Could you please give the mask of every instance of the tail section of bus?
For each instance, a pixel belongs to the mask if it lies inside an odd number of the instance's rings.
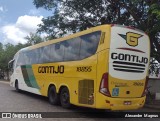
[[[110,47],[106,49],[106,55],[107,53],[106,60],[107,60],[106,67],[106,72],[103,72],[100,80],[99,87],[97,96],[96,107],[98,108],[102,108],[106,109],[107,108],[113,110],[122,110],[137,109],[143,106],[145,102],[145,89],[147,85],[147,78],[150,53],[150,45],[148,36],[143,32],[139,30],[133,28],[118,26],[120,25],[113,25],[112,27],[111,25],[110,36],[110,41],[106,40],[104,41],[108,41],[109,44],[110,42]],[[100,96],[102,100],[97,100],[100,99]]]

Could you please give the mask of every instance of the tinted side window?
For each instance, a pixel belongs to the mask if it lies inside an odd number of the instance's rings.
[[[65,42],[59,42],[61,43],[52,44],[50,48],[51,48],[50,55],[50,62],[56,62],[63,61],[64,56],[64,52]]]
[[[54,62],[55,56],[55,44],[51,44],[50,47],[50,62]]]
[[[44,47],[41,47],[36,49],[37,51],[38,56],[37,59],[37,63],[43,63],[43,55],[42,55]]]
[[[16,66],[20,66],[25,64],[25,62],[24,58],[23,53],[19,53],[19,55]]]
[[[78,37],[68,40],[53,44],[43,47],[39,48],[26,52],[25,51],[21,57],[19,61],[18,59],[18,64],[22,64],[19,62],[22,62],[24,66],[26,63],[27,65],[39,63],[56,62],[67,61],[71,61],[83,59],[88,57],[92,55],[96,52],[100,38],[101,33],[102,32],[98,31],[96,32],[95,32]]]
[[[32,64],[31,63],[31,61],[32,53],[29,51],[24,54],[25,56],[27,66],[28,65]]]
[[[102,32],[99,31],[95,32],[81,36],[80,39],[81,37],[81,42],[80,57],[82,59],[88,57],[94,54],[95,54],[95,53],[97,49],[100,38],[101,33]]]
[[[34,62],[34,64],[39,63],[39,58],[41,57],[41,53],[39,48],[37,49],[35,49],[31,52],[35,53],[32,55],[32,59],[33,58],[31,63],[33,64]]]
[[[33,51],[30,51],[27,53],[30,60],[29,59],[29,64],[33,64],[36,63],[36,57],[37,59],[35,51],[31,50]]]
[[[39,58],[39,63],[46,63],[50,62],[50,46],[43,46],[45,47],[38,48],[40,57]]]
[[[35,64],[39,62],[39,56],[40,58],[39,49],[33,49],[35,50],[31,50],[23,53],[24,62],[26,65]]]
[[[67,41],[64,42],[66,42],[65,46],[64,50],[65,48],[64,55],[64,61],[70,61],[79,60],[80,45],[81,39],[78,37]]]
[[[29,51],[28,55],[29,53],[30,62],[31,64],[35,64],[39,62],[39,60],[40,54],[39,49],[36,49]]]
[[[24,51],[23,55],[25,62],[23,62],[27,65],[30,64],[30,59],[26,51],[25,53]]]

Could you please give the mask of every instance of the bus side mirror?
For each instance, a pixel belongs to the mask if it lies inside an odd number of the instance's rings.
[[[9,70],[11,68],[11,64],[9,62],[8,66]]]
[[[13,66],[14,60],[10,60],[12,61],[9,61],[8,66],[9,69],[13,69]]]

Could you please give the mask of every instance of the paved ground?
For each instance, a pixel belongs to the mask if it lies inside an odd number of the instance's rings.
[[[54,120],[58,121],[62,120],[69,121],[80,121],[84,120],[91,121],[97,121],[101,120],[108,121],[116,121],[121,120],[125,121],[131,120],[135,121],[135,119],[134,118],[130,119],[124,118],[125,119],[115,118],[102,118],[94,116],[95,112],[95,110],[84,108],[75,107],[69,110],[70,109],[65,109],[60,106],[53,106],[48,103],[48,99],[44,97],[29,93],[25,92],[23,92],[19,93],[15,91],[15,89],[9,86],[8,82],[4,82],[0,81],[0,104],[1,102],[0,108],[0,112],[55,112],[57,113],[52,113],[52,115],[65,115],[65,117],[64,118],[44,119],[41,120],[45,121]],[[142,109],[134,111],[132,112],[160,112],[160,110],[157,110],[149,108],[142,108]],[[145,119],[145,121],[152,120],[158,121],[160,118],[158,119]],[[139,121],[144,120],[141,118],[136,118],[137,121]],[[17,121],[21,119],[19,119],[10,119],[11,121]],[[105,115],[103,116],[107,115],[107,112],[101,112]],[[65,118],[70,115],[72,118]],[[75,113],[79,111],[81,111],[81,113]],[[113,117],[117,115],[113,113]],[[40,119],[33,119],[36,120],[39,121]],[[76,115],[77,118],[73,118]],[[9,121],[9,119],[5,119],[7,120],[6,121]],[[27,119],[33,121],[31,120],[34,120],[32,119]],[[94,112],[92,113],[88,113],[89,112]],[[85,110],[87,113],[84,112]],[[4,121],[5,121],[4,119],[2,120]],[[25,120],[27,120],[26,119],[22,119]],[[70,113],[65,113],[68,112]],[[111,113],[110,111],[109,113]],[[59,113],[60,112],[62,113]],[[3,119],[0,119],[1,120]]]

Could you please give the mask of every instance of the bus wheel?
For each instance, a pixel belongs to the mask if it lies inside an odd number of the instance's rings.
[[[70,102],[70,98],[69,91],[67,87],[63,87],[60,93],[60,98],[61,106],[65,108],[70,108],[71,106]]]
[[[55,86],[51,86],[49,89],[48,96],[50,104],[55,105],[59,103],[59,97],[57,93],[56,94],[56,90]]]
[[[19,87],[18,81],[16,80],[15,84],[15,88],[17,92],[20,92]]]

